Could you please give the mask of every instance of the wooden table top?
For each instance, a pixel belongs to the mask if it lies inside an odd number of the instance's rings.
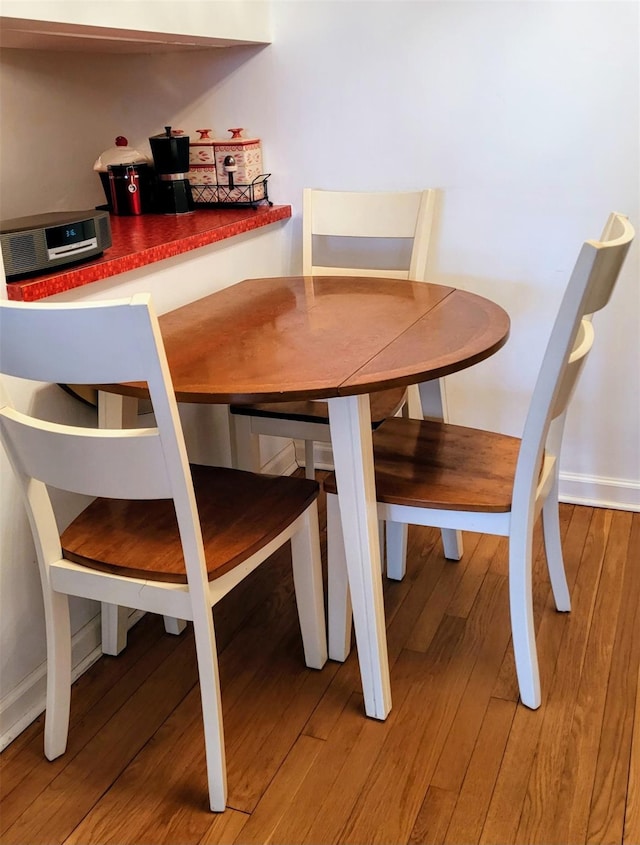
[[[393,279],[319,276],[249,279],[159,317],[177,400],[190,403],[248,403],[320,398],[357,394],[434,379],[459,370],[489,357],[506,343],[511,322],[501,306],[474,294],[441,285]],[[143,397],[143,386],[127,385],[113,391]]]

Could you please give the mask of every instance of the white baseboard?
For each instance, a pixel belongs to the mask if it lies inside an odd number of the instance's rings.
[[[261,471],[266,474],[283,475],[290,475],[298,468],[299,464],[296,459],[296,451],[293,442],[289,442],[282,450],[275,455],[262,467]]]
[[[562,502],[598,507],[640,512],[640,483],[626,480],[582,475],[561,472],[559,482],[559,497]]]
[[[640,483],[621,479],[598,477],[560,472],[559,497],[562,502],[591,506],[640,512]],[[333,459],[330,444],[316,443],[314,447],[315,464],[318,469],[333,470]],[[299,441],[296,444],[296,454],[299,464],[304,465],[304,443]]]
[[[331,446],[329,443],[314,442],[314,460],[316,469],[329,470],[333,470],[333,458]],[[299,466],[304,466],[305,461],[304,446],[304,441],[295,440],[295,457],[296,461]]]
[[[0,700],[0,752],[7,746],[46,709],[46,678],[47,666],[45,661],[29,674],[23,681]],[[94,663],[102,656],[100,613],[82,627],[72,638],[72,683]],[[128,627],[131,628],[143,615],[140,611],[130,611]]]

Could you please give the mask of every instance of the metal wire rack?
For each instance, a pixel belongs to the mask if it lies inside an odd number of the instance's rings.
[[[194,205],[198,207],[208,207],[258,205],[262,203],[273,204],[268,197],[267,181],[271,174],[261,174],[248,184],[191,184],[191,188]]]

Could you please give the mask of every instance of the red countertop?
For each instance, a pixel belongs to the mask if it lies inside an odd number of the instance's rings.
[[[201,209],[189,214],[171,216],[163,215],[119,216],[111,215],[112,245],[100,257],[75,267],[7,284],[8,299],[18,301],[34,301],[163,260],[267,225],[291,217],[291,206],[256,206],[258,207]]]

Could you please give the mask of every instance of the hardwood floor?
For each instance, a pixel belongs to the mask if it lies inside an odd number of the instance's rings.
[[[394,709],[385,723],[365,718],[355,653],[344,665],[329,662],[321,672],[304,668],[287,553],[278,554],[215,608],[221,675],[229,786],[229,810],[216,816],[208,811],[200,706],[192,635],[189,630],[179,638],[164,634],[161,619],[147,615],[130,633],[130,645],[119,658],[102,657],[74,686],[69,744],[66,754],[51,764],[43,758],[42,716],[0,756],[2,801],[0,842],[8,844],[189,843],[496,843],[640,843],[640,566],[640,514],[564,505],[561,509],[565,556],[574,607],[569,615],[554,611],[538,531],[536,535],[535,606],[543,692],[543,706],[535,713],[519,705],[509,635],[506,540],[466,533],[464,559],[457,564],[444,561],[437,531],[410,528],[409,572],[403,583],[384,582]]]

